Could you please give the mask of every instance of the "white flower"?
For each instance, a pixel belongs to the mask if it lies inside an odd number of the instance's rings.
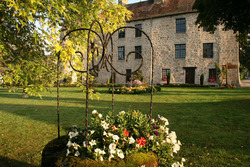
[[[98,117],[101,118],[102,118],[102,114],[99,114]]]
[[[168,139],[170,139],[170,142],[168,143],[176,144],[177,142],[176,137],[177,139],[176,133],[173,131],[168,135]],[[167,139],[167,141],[168,141],[168,140]]]
[[[167,143],[166,142],[166,140],[162,140],[162,143],[161,144]]]
[[[180,145],[179,144],[175,144],[173,148],[173,152],[177,153],[180,149]]]
[[[112,154],[110,154],[109,159],[110,162],[113,157],[114,159],[114,155]]]
[[[166,134],[169,134],[169,128],[166,128],[165,131]]]
[[[183,158],[182,157],[181,162],[186,162],[186,160],[187,159]]]
[[[165,123],[166,126],[169,125],[168,119],[165,118],[165,117],[158,115],[159,119],[166,122]]]
[[[154,136],[151,136],[150,135],[149,140],[153,140]]]
[[[98,153],[103,155],[107,153],[103,150],[102,150]]]
[[[92,140],[88,143],[92,146],[96,145],[96,141],[92,139]]]
[[[103,122],[102,120],[101,125],[105,130],[109,128],[109,124],[104,121]]]
[[[120,113],[119,111],[119,115],[121,115],[125,114],[125,111],[121,111]]]
[[[70,147],[71,147],[72,143],[71,141],[68,141],[67,146]]]
[[[86,143],[87,142],[83,141],[83,147],[86,147]]]
[[[80,155],[79,151],[76,151],[74,155],[74,156],[78,156],[77,157]]]
[[[74,137],[74,132],[69,132],[68,137],[69,135],[70,139]]]
[[[78,150],[78,147],[80,147],[77,143],[73,142],[75,143],[72,143],[72,147],[73,146],[75,150]]]
[[[94,151],[97,153],[99,153],[101,150],[98,148],[97,147]]]
[[[105,137],[107,135],[106,131],[104,131],[103,134]]]
[[[136,147],[139,148],[141,146],[138,144],[136,144]]]
[[[99,159],[101,161],[103,161],[103,157],[101,155]]]
[[[133,144],[135,141],[135,140],[132,136],[128,138],[129,142],[129,144]]]
[[[118,149],[117,152],[118,157],[122,159],[124,158],[124,154],[123,154],[122,150]]]
[[[114,137],[112,137],[114,141],[118,141],[119,140],[119,136],[115,135],[112,136]]]
[[[168,120],[166,118],[165,123],[165,125],[168,126],[169,124]]]
[[[170,166],[172,167],[180,167],[180,163],[179,162],[175,162],[175,163]]]
[[[160,126],[160,130],[164,130],[166,128],[164,126]]]
[[[68,137],[69,135],[70,139],[77,136],[79,134],[76,130],[76,132],[69,132]]]
[[[93,116],[94,114],[98,114],[99,113],[95,110],[92,111]]]
[[[172,132],[169,134],[170,139],[176,139],[177,137],[175,132],[174,131],[170,131]]]
[[[151,122],[154,123],[155,121],[155,119],[152,119]]]
[[[109,145],[109,149],[111,150],[115,150],[116,148],[116,144],[112,143]]]
[[[109,132],[108,131],[108,136],[111,137],[113,136],[113,134]]]
[[[115,154],[116,152],[116,150],[115,149],[111,149],[109,150],[110,154]]]
[[[91,130],[90,133],[92,134],[96,131],[93,130]]]
[[[157,145],[160,145],[158,144],[160,143],[156,142]]]
[[[71,153],[70,152],[69,149],[67,149],[66,157],[67,156]]]

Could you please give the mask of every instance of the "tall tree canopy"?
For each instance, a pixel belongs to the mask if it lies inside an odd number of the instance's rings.
[[[125,25],[126,19],[130,18],[131,14],[126,8],[120,5],[116,4],[114,0],[25,0],[1,0],[0,7],[0,37],[0,63],[1,69],[5,69],[5,81],[9,82],[13,86],[18,85],[24,87],[27,93],[35,93],[39,89],[43,89],[45,85],[52,82],[55,63],[55,51],[61,50],[59,37],[63,29],[66,31],[78,28],[89,28],[89,26],[93,20],[97,20],[103,25],[105,32],[111,31],[120,26]],[[73,44],[68,40],[67,46],[70,46],[68,50],[62,54],[62,60],[67,61],[70,56],[70,52],[74,53]],[[79,35],[86,38],[86,34],[75,34],[79,37],[74,39],[74,42],[84,42]],[[41,28],[35,26],[38,22],[41,26]],[[46,55],[46,53],[50,53],[50,55]]]
[[[207,27],[209,31],[213,32],[216,30],[216,26],[220,25],[220,24],[224,25],[224,29],[227,30],[231,29],[235,32],[244,33],[249,32],[250,26],[250,1],[248,0],[196,0],[194,4],[193,9],[197,10],[199,13],[196,23],[203,27]]]

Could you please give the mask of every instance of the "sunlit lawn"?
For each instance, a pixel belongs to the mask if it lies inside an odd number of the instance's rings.
[[[170,130],[176,131],[178,138],[183,144],[179,155],[187,159],[186,166],[209,166],[213,167],[218,166],[249,166],[250,164],[250,103],[250,88],[232,89],[198,88],[162,88],[162,91],[155,94],[154,97],[153,115],[156,117],[158,113],[169,119],[170,125]],[[21,92],[9,93],[7,89],[0,88],[0,166],[39,166],[41,161],[41,154],[44,146],[51,140],[57,137],[57,124],[56,89],[52,89],[52,93],[43,93],[43,100],[33,97],[26,99],[21,99]],[[85,96],[79,88],[61,88],[60,96],[61,98],[60,105],[62,134],[66,133],[67,129],[73,125],[77,125],[81,127],[84,125],[85,100]],[[150,98],[150,94],[143,94],[141,95],[115,95],[115,112],[131,109],[138,109],[146,114],[149,114]],[[111,94],[107,93],[107,88],[96,88],[101,94],[100,101],[90,100],[90,113],[94,108],[100,112],[107,112],[111,110]]]

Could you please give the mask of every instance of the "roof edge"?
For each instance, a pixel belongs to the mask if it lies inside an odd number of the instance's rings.
[[[185,12],[175,13],[162,15],[149,17],[137,19],[132,19],[126,22],[128,22],[128,23],[136,21],[140,21],[152,19],[157,18],[167,17],[172,16],[186,14],[198,13],[198,11],[188,11],[190,12]]]

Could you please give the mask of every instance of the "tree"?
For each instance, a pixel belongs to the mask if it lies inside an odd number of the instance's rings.
[[[55,66],[56,52],[62,50],[60,43],[59,37],[62,32],[61,29],[67,31],[78,28],[88,28],[93,20],[97,20],[103,25],[105,32],[111,31],[119,26],[124,25],[126,21],[131,15],[125,7],[114,3],[114,0],[35,0],[24,1],[7,0],[1,1],[0,8],[0,20],[1,24],[0,35],[0,65],[6,69],[4,80],[12,84],[9,86],[21,86],[25,88],[26,93],[37,93],[37,91],[45,88],[49,81],[53,83],[53,73],[55,70]],[[76,47],[80,44],[84,44],[87,33],[83,33],[79,34],[75,34],[75,38],[69,39],[67,43],[68,48],[61,55],[61,60],[65,62],[69,60],[72,54],[75,54]],[[35,22],[39,22],[42,28],[35,27]],[[50,53],[50,55],[45,55],[45,53]],[[80,48],[84,51],[84,47]],[[45,51],[47,49],[50,51]]]
[[[216,30],[218,25],[224,25],[224,30],[233,30],[237,35],[237,40],[240,45],[240,61],[242,65],[250,69],[249,43],[248,38],[250,31],[250,0],[239,0],[241,1],[235,0],[196,0],[193,6],[193,9],[199,12],[196,22],[200,27],[206,27],[208,31],[212,33]]]
[[[250,1],[248,0],[239,0],[241,1],[235,0],[196,0],[193,6],[193,9],[198,11],[199,13],[198,18],[197,16],[196,24],[199,24],[199,26],[208,28],[208,31],[214,32],[215,31],[217,26],[221,24],[224,25],[224,30],[228,30],[230,29],[234,31],[235,32],[244,33],[249,33],[250,13]]]

